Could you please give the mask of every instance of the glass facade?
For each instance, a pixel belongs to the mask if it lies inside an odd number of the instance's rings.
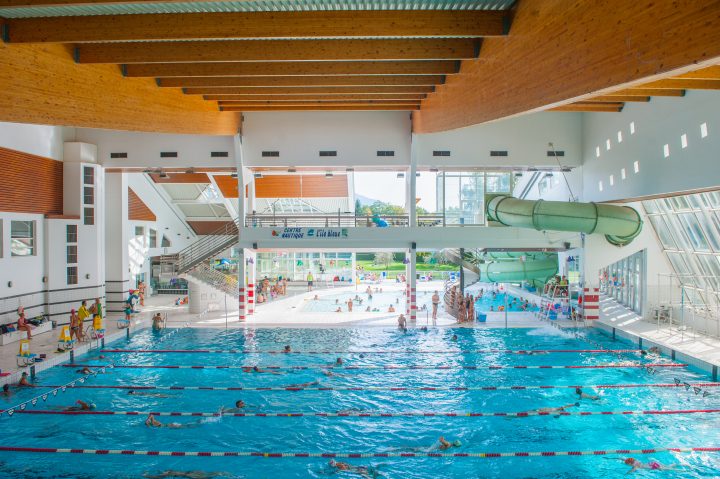
[[[267,277],[272,278],[282,277],[292,281],[303,281],[307,276],[308,272],[312,272],[316,281],[333,281],[336,277],[341,281],[347,282],[352,280],[353,253],[347,252],[295,252],[280,251],[269,253],[257,253],[257,278]]]
[[[612,297],[618,302],[624,305],[639,314],[642,314],[642,308],[645,291],[645,266],[646,250],[642,250],[600,270],[600,288],[602,293]]]
[[[504,193],[511,194],[511,173],[499,172],[465,172],[447,171],[437,175],[437,213],[444,213],[444,225],[482,225],[486,224],[485,211],[485,193]]]
[[[708,192],[643,201],[643,206],[656,233],[659,241],[676,274],[683,291],[683,301],[689,306],[699,311],[717,310],[720,305],[720,191]]]

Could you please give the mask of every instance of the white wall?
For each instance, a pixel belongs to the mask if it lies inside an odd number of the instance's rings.
[[[73,138],[75,132],[75,128],[53,126],[0,122],[0,146],[24,152],[57,160],[62,161],[63,157],[63,146],[64,142]]]
[[[233,136],[216,136],[146,133],[94,129],[78,128],[75,136],[75,140],[98,145],[98,162],[107,167],[181,167],[200,166],[235,167],[233,144]],[[214,151],[227,151],[229,156],[225,158],[211,158],[210,153]],[[160,158],[160,152],[178,152],[178,158]],[[128,153],[128,158],[110,159],[110,153]]]
[[[686,97],[653,97],[650,103],[627,103],[622,113],[586,113],[583,122],[583,145],[584,199],[590,201],[608,201],[718,186],[720,180],[720,91],[688,91]],[[702,139],[700,126],[703,122],[707,125],[708,135]],[[687,135],[687,147],[682,149],[681,138],[683,134]],[[670,156],[665,159],[663,147],[668,144]],[[634,172],[634,161],[639,164],[639,173]],[[603,191],[599,191],[599,181],[603,181]],[[613,175],[614,185],[610,185],[610,175]],[[618,142],[618,131],[622,136],[622,142]],[[621,178],[624,167],[626,179]],[[634,134],[629,130],[634,123]],[[610,151],[606,148],[609,139]],[[595,149],[599,149],[599,158]]]
[[[244,113],[243,134],[243,164],[248,167],[259,166],[336,166],[343,169],[347,166],[374,165],[380,166],[409,165],[411,132],[411,122],[409,112],[372,112],[254,112]],[[338,157],[319,157],[320,150],[337,150]],[[377,157],[377,150],[395,150],[395,157]],[[280,151],[280,158],[261,157],[262,151]]]
[[[582,115],[578,113],[544,112],[437,133],[414,135],[414,141],[418,141],[418,166],[425,166],[553,166],[558,167],[555,159],[547,156],[549,142],[553,142],[555,150],[564,152],[564,156],[559,158],[563,165],[573,166],[580,165],[582,160],[581,136],[582,126]],[[508,157],[490,157],[490,150],[508,150]],[[451,157],[433,157],[434,150],[451,150]]]

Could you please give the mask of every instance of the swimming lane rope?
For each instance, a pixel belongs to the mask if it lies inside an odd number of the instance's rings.
[[[428,417],[453,418],[506,417],[561,416],[603,416],[614,415],[629,416],[711,414],[720,413],[720,409],[651,410],[644,410],[630,411],[626,410],[614,411],[538,411],[516,412],[431,412],[419,411],[397,412],[288,412],[263,413],[243,412],[183,412],[135,411],[100,411],[96,410],[74,411],[31,410],[15,410],[15,414],[89,416],[142,416],[191,417],[219,417],[223,416],[241,418],[273,418],[284,417],[288,418],[311,417],[336,418],[383,418]]]
[[[275,365],[263,366],[257,366],[259,369],[272,371],[289,370],[333,369],[342,370],[451,370],[455,369],[470,370],[535,369],[601,369],[624,368],[685,368],[687,364],[671,363],[660,363],[658,364],[612,364],[590,365],[523,365],[505,366],[501,365],[473,366],[462,365],[458,366],[427,366],[405,365],[375,365],[347,366],[325,365],[293,366],[279,366]],[[256,366],[227,365],[117,365],[107,366],[116,369],[232,369],[251,370]],[[63,364],[62,367],[102,367],[98,365],[87,364]]]
[[[529,355],[540,354],[571,353],[603,354],[634,353],[642,351],[638,349],[619,349],[615,350],[595,349],[555,349],[533,350],[491,349],[463,350],[422,350],[418,351],[388,350],[342,351],[325,350],[321,351],[291,351],[287,352],[279,350],[264,351],[250,350],[234,350],[190,349],[103,349],[101,353],[124,353],[155,354],[184,353],[191,354],[195,353],[210,354],[296,354],[307,355],[330,354],[469,354],[525,354]]]
[[[347,459],[390,458],[480,458],[487,459],[517,457],[547,457],[580,456],[635,455],[653,454],[666,452],[675,453],[706,452],[720,452],[720,447],[658,447],[642,449],[617,449],[574,451],[541,451],[533,452],[529,451],[507,452],[387,452],[363,453],[321,452],[317,453],[299,452],[217,451],[176,451],[142,450],[84,449],[27,447],[0,446],[0,452],[48,453],[71,454],[106,455],[166,456],[179,457],[244,457],[267,458],[322,458],[326,459],[339,458]]]

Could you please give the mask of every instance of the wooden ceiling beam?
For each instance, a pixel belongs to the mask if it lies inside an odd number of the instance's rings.
[[[709,67],[673,77],[675,79],[713,79],[717,80],[720,79],[720,65],[716,65]]]
[[[207,100],[223,102],[230,101],[275,101],[290,100],[294,101],[311,100],[319,101],[324,100],[344,101],[349,100],[379,100],[384,101],[407,100],[421,100],[426,98],[427,94],[404,94],[400,93],[390,94],[344,94],[328,95],[316,94],[274,95],[270,94],[256,95],[205,95],[203,98]]]
[[[80,43],[103,42],[206,40],[349,38],[458,38],[502,36],[507,34],[507,12],[495,10],[336,10],[332,11],[301,11],[135,14],[53,17],[10,19],[7,39],[12,43]]]
[[[302,76],[280,77],[230,77],[176,78],[158,79],[157,84],[161,87],[174,87],[213,88],[265,86],[269,87],[292,86],[430,86],[444,83],[445,77],[441,75],[382,76],[378,75],[362,76]]]
[[[621,90],[604,94],[604,96],[658,96],[681,97],[685,96],[685,90],[681,89],[656,89],[644,88],[638,87],[640,88],[633,88]]]
[[[367,75],[445,75],[458,73],[460,66],[460,61],[424,61],[336,62],[318,61],[320,62],[235,62],[201,63],[139,64],[122,65],[122,71],[126,77],[147,77],[158,78],[181,77],[243,77],[266,76]]]
[[[344,94],[374,94],[378,93],[387,94],[399,93],[418,94],[425,94],[433,92],[435,87],[429,86],[357,86],[355,87],[242,87],[220,88],[187,88],[182,91],[189,95],[257,95],[278,94],[283,95],[300,94],[321,95]]]
[[[602,96],[593,97],[583,102],[588,103],[592,103],[599,102],[603,103],[612,102],[649,102],[651,98],[650,96],[642,96],[620,95],[606,95]]]
[[[328,106],[324,105],[322,106],[282,106],[278,107],[272,106],[262,106],[228,107],[219,109],[224,112],[268,111],[406,111],[419,110],[419,106],[403,105],[396,106],[390,105],[376,105]]]
[[[218,105],[222,107],[229,106],[285,106],[289,105],[300,106],[323,105],[327,106],[346,105],[420,105],[421,100],[392,100],[388,99],[372,100],[365,99],[363,100],[342,100],[338,99],[334,100],[302,100],[286,99],[284,100],[239,100],[219,101]]]
[[[145,63],[160,63],[270,61],[345,61],[410,60],[457,60],[478,58],[481,39],[401,39],[374,40],[310,40],[294,41],[290,40],[153,42],[107,43],[84,44],[75,48],[75,57],[78,63],[93,64],[111,63],[120,64]]]
[[[502,38],[486,38],[482,43],[482,61],[464,62],[459,74],[452,76],[423,102],[422,110],[413,114],[413,132],[428,133],[448,130],[539,111],[630,88],[644,88],[645,84],[720,63],[720,2],[716,0],[629,2],[625,0],[520,0],[515,7],[510,34]]]
[[[624,103],[602,103],[578,102],[550,109],[549,111],[566,112],[621,112],[624,106]]]
[[[641,85],[645,88],[664,89],[682,89],[689,90],[693,89],[708,90],[720,90],[720,79],[687,79],[669,78],[648,83]]]

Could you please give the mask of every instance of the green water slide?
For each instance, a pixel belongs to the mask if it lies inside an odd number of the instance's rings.
[[[558,271],[558,263],[557,254],[547,256],[545,259],[509,260],[504,260],[484,263],[478,265],[480,277],[480,281],[487,282],[518,282],[525,281],[534,284],[543,284],[549,279],[556,275]]]
[[[539,200],[535,201],[517,199],[509,196],[496,196],[488,202],[487,211],[490,219],[507,226],[530,228],[540,231],[546,230],[604,234],[609,243],[619,246],[625,246],[638,236],[642,229],[642,221],[640,215],[635,209],[625,206],[611,205],[592,203],[577,203]]]

